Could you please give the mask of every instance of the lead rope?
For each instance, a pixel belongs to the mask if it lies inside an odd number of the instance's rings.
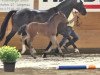
[[[76,22],[76,26],[80,26],[82,24],[81,20],[79,16],[77,16]],[[76,11],[75,13],[77,13]]]

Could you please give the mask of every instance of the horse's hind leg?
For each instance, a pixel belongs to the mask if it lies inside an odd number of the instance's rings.
[[[6,40],[3,45],[7,45],[8,43],[15,34],[17,31],[17,29],[12,29],[11,31],[6,38]]]
[[[36,58],[36,51],[33,47],[32,40],[31,41],[29,37],[28,39],[26,39],[28,45],[27,45],[30,50],[31,56],[34,58]]]
[[[24,36],[22,36],[22,49],[21,54],[24,54],[26,50],[26,43],[25,45],[26,40]]]

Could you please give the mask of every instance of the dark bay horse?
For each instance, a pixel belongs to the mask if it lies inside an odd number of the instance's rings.
[[[57,13],[50,17],[50,19],[46,22],[42,23],[36,22],[32,22],[27,25],[24,25],[21,27],[20,28],[18,31],[19,36],[20,35],[23,34],[23,31],[26,31],[27,35],[23,36],[22,40],[25,40],[22,42],[25,42],[26,40],[27,44],[27,45],[30,51],[31,55],[35,58],[34,54],[35,55],[34,53],[36,53],[35,49],[33,48],[33,44],[32,43],[34,39],[34,37],[38,34],[36,33],[41,34],[48,37],[52,43],[52,44],[56,45],[58,49],[60,54],[63,56],[62,50],[61,49],[57,41],[56,37],[58,24],[61,22],[66,24],[67,22],[66,21],[66,17],[63,13],[59,12],[57,12]],[[51,47],[48,51],[47,49],[45,53],[49,53],[51,51]]]
[[[11,31],[6,38],[5,43],[4,41],[4,45],[7,45],[8,43],[18,30],[22,25],[27,24],[34,21],[35,22],[46,22],[50,16],[57,12],[57,11],[61,11],[66,15],[67,19],[69,15],[72,10],[74,9],[78,10],[80,14],[85,15],[86,13],[86,9],[85,9],[82,1],[80,0],[65,0],[58,5],[58,6],[51,8],[47,10],[43,10],[45,11],[41,10],[39,10],[41,11],[37,10],[23,9],[18,11],[16,10],[12,10],[9,12],[8,13],[3,22],[1,26],[0,36],[0,40],[2,40],[4,37],[6,31],[6,27],[7,28],[10,17],[12,17],[12,29]],[[57,33],[58,34],[66,35],[66,31],[67,30],[65,30],[67,26],[66,26],[62,23],[61,22],[58,26]],[[51,45],[51,43],[48,44],[50,45],[47,47],[48,49]],[[65,34],[63,34],[64,32]]]

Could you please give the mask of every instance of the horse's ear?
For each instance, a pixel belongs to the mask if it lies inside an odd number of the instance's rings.
[[[79,1],[82,2],[82,0]]]
[[[77,3],[83,2],[80,0],[71,0],[74,4]]]
[[[81,0],[77,0],[77,3],[81,2]]]

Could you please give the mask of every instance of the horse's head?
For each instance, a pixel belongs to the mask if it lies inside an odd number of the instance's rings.
[[[78,10],[79,13],[83,15],[87,15],[85,14],[87,13],[82,1],[80,0],[72,0],[73,5],[73,9],[74,7],[77,11]]]

